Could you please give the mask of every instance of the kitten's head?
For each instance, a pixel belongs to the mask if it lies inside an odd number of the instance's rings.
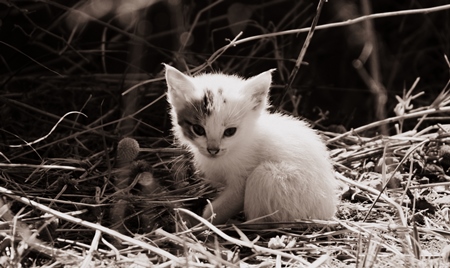
[[[238,77],[221,74],[203,74],[195,77],[187,76],[171,66],[166,65],[166,80],[168,87],[168,100],[171,105],[171,114],[174,133],[179,141],[190,148],[194,152],[198,152],[207,157],[219,157],[231,153],[251,138],[255,122],[262,112],[266,110],[269,89],[271,82],[271,70],[262,73],[246,80]]]

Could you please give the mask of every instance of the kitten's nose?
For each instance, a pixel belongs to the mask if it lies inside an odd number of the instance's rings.
[[[215,155],[221,150],[217,148],[207,148],[207,151],[210,153],[208,154]]]

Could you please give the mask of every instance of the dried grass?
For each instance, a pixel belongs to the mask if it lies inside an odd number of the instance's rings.
[[[109,20],[97,18],[84,8],[85,1],[69,6],[46,0],[35,3],[6,1],[9,11],[19,15],[21,22],[16,27],[40,54],[16,42],[0,41],[0,45],[25,57],[17,64],[6,55],[0,57],[7,70],[2,71],[0,101],[0,195],[0,238],[0,265],[4,267],[330,267],[447,267],[450,252],[446,247],[450,224],[448,195],[450,156],[448,149],[449,126],[439,123],[450,110],[448,84],[434,96],[412,92],[422,90],[418,81],[397,98],[396,114],[342,133],[330,132],[320,125],[328,117],[325,112],[312,124],[321,128],[336,167],[336,176],[342,183],[342,202],[334,219],[327,221],[316,220],[276,223],[270,226],[243,222],[241,214],[228,225],[214,226],[191,211],[199,211],[216,192],[194,174],[187,153],[172,146],[163,78],[159,64],[147,73],[137,54],[124,59],[113,54],[154,49],[152,56],[165,55],[164,61],[172,59],[192,74],[216,67],[230,73],[254,69],[258,72],[258,63],[270,59],[276,62],[281,83],[274,84],[274,96],[280,109],[297,115],[302,97],[298,88],[292,86],[306,50],[292,35],[309,31],[311,39],[313,31],[297,22],[313,20],[314,6],[297,4],[277,25],[264,26],[250,21],[239,21],[233,24],[234,38],[205,54],[194,51],[189,42],[196,29],[224,19],[218,16],[202,21],[221,0],[199,9],[191,25],[182,25],[159,32],[159,36],[169,36],[186,29],[184,42],[175,52],[159,47],[136,33],[136,28],[114,20],[120,17],[134,26],[133,19],[115,9]],[[137,161],[124,168],[117,168],[116,145],[121,138],[131,134],[138,140],[141,148]],[[355,24],[364,20],[448,10],[447,5],[409,11],[369,14],[343,22],[317,25],[315,31]],[[82,43],[89,20],[100,27],[99,43],[92,46]],[[155,192],[143,193],[138,174],[150,170],[158,185]],[[32,13],[44,10],[55,17],[44,27]],[[252,25],[261,33],[243,37],[239,25]],[[280,0],[252,6],[253,13],[286,2]],[[113,181],[124,174],[132,179],[124,188],[118,188]],[[376,135],[382,125],[397,130],[394,135]],[[111,60],[124,63],[123,73],[112,71]],[[200,222],[192,227],[186,222],[190,216]],[[124,219],[113,218],[114,208],[124,215]],[[68,19],[73,23],[70,31],[62,26]],[[90,14],[77,22],[75,14]],[[276,48],[268,54],[266,44]],[[421,107],[413,109],[412,103],[419,103]]]

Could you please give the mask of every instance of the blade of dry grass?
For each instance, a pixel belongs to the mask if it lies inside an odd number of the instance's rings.
[[[442,107],[438,108],[434,108],[416,112],[412,112],[404,115],[392,117],[382,120],[371,123],[346,132],[328,140],[327,139],[327,144],[330,144],[348,136],[352,134],[357,134],[379,126],[382,125],[391,123],[406,119],[414,118],[419,117],[425,115],[440,113],[450,112],[450,107]]]
[[[7,168],[22,168],[41,169],[58,169],[63,170],[82,171],[87,171],[83,168],[79,168],[77,167],[58,165],[49,165],[41,164],[43,165],[24,164],[4,163],[0,163],[0,167]]]
[[[11,45],[2,41],[0,41],[0,44],[2,44],[14,50],[22,55],[26,57],[38,65],[55,74],[59,76],[63,76],[62,75],[55,71],[49,68],[23,52]]]
[[[80,266],[82,268],[92,267],[92,261],[93,255],[98,249],[99,242],[101,237],[101,231],[97,230],[96,229],[94,237],[90,246],[90,248],[88,252]]]

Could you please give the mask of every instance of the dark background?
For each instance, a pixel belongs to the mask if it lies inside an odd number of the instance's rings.
[[[290,74],[306,37],[306,33],[284,35],[261,38],[229,48],[217,59],[208,62],[210,56],[243,31],[239,40],[248,37],[310,26],[319,2],[278,0],[272,1],[179,1],[53,1],[42,0],[38,1],[1,1],[0,7],[0,127],[4,145],[21,139],[34,140],[48,133],[60,117],[71,111],[82,111],[87,117],[70,114],[60,127],[68,131],[67,135],[74,129],[92,129],[113,140],[126,135],[156,138],[156,143],[169,135],[170,124],[167,114],[167,104],[164,97],[163,61],[182,70],[221,71],[249,77],[271,68],[276,68],[272,93],[274,108],[317,122],[314,126],[325,131],[332,125],[343,125],[347,130],[394,115],[393,109],[397,103],[395,96],[410,88],[418,76],[420,81],[413,93],[425,91],[425,95],[413,101],[414,108],[428,106],[445,86],[449,78],[449,68],[443,56],[450,53],[450,25],[449,10],[423,14],[395,16],[371,20],[372,24],[362,23],[316,31],[300,69],[290,89],[285,88]],[[430,7],[445,4],[438,0],[410,1],[332,1],[325,2],[318,25],[351,19],[370,14]],[[382,95],[373,93],[353,64],[367,46],[374,47],[362,68],[386,90]],[[150,80],[123,97],[121,93],[146,80]],[[192,35],[184,48],[180,39],[191,31]],[[133,119],[120,121],[126,114],[134,114]],[[295,106],[290,100],[294,96],[301,99]],[[386,103],[381,105],[377,99],[387,97]],[[390,125],[385,134],[392,134],[394,129]],[[138,110],[153,102],[148,108]]]

